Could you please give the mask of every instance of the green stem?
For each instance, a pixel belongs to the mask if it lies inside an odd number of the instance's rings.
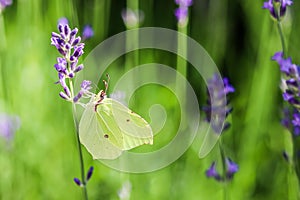
[[[227,186],[228,182],[227,184],[226,169],[226,159],[225,152],[222,146],[222,142],[220,137],[219,142],[219,149],[221,157],[222,165],[222,174],[224,178],[224,188],[223,186],[224,194],[224,200],[230,199],[228,197],[227,189]]]
[[[286,48],[285,41],[282,29],[281,23],[278,19],[277,22],[277,26],[280,37],[281,42],[282,46],[283,56],[285,59],[287,54]]]
[[[76,134],[77,145],[78,149],[80,163],[81,177],[83,191],[83,195],[85,200],[88,200],[88,196],[87,191],[85,175],[84,163],[82,151],[79,135],[79,122],[76,115],[76,107],[75,103],[72,103],[72,110],[74,122]],[[73,97],[74,96],[74,92],[72,80],[70,78],[69,80],[69,84],[71,92],[71,96]]]

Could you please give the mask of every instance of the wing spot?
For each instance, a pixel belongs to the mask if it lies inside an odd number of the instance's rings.
[[[109,136],[110,135],[106,134],[105,133],[104,138],[109,138]]]
[[[130,120],[128,119],[126,119],[126,122],[130,122]]]

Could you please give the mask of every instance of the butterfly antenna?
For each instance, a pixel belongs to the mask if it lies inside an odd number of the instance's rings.
[[[110,78],[109,74],[106,74],[107,80],[108,81],[103,80],[105,87],[105,94],[107,92],[110,79]]]

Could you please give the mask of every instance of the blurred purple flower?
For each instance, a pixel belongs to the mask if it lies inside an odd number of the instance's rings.
[[[175,3],[180,6],[187,7],[191,6],[193,4],[193,0],[175,0]]]
[[[82,36],[83,36],[83,40],[89,39],[89,38],[93,37],[94,33],[94,32],[91,26],[90,25],[86,25],[85,27],[84,25]]]
[[[174,13],[177,19],[179,25],[181,26],[185,26],[187,24],[188,14],[188,8],[193,4],[193,0],[175,0],[175,3],[179,6],[175,11]]]
[[[226,158],[226,170],[227,168],[226,175],[227,179],[232,179],[234,175],[239,169],[238,165],[231,160],[230,158]]]
[[[216,169],[216,162],[213,162],[208,170],[206,170],[206,176],[209,178],[213,178],[218,181],[232,180],[230,179],[232,179],[234,175],[239,169],[238,165],[235,163],[229,158],[225,158],[226,170],[225,174],[223,176],[218,173]]]
[[[212,124],[211,125],[211,126],[215,132],[220,133],[222,128],[225,130],[229,128],[230,124],[227,122],[225,122],[224,127],[222,127],[223,123],[223,119],[224,119],[232,112],[232,108],[228,106],[228,101],[226,101],[226,97],[229,93],[233,93],[235,90],[233,86],[229,84],[229,82],[228,78],[219,79],[221,78],[215,74],[214,74],[212,78],[208,81],[208,88],[207,92],[208,96],[207,105],[203,107],[203,110],[206,114],[206,120],[211,123],[213,118],[214,119]],[[219,87],[223,82],[223,88]],[[214,111],[214,115],[212,115],[212,111]],[[211,102],[213,98],[214,102]]]
[[[216,167],[216,162],[213,162],[208,170],[206,170],[206,175],[209,179],[210,177],[214,178],[219,181],[221,180],[221,175],[217,172]]]
[[[12,0],[0,0],[0,12],[6,8],[6,7],[11,5],[12,4]]]
[[[69,23],[67,18],[65,17],[63,17],[59,19],[58,22],[57,26],[61,25],[65,26],[63,25],[68,25]]]
[[[134,11],[128,8],[122,10],[121,14],[123,21],[127,28],[128,29],[130,29],[138,27],[142,23],[144,19],[144,15],[143,11],[139,10]]]
[[[0,114],[0,136],[6,140],[7,142],[11,141],[15,133],[20,127],[20,119],[18,116],[3,114],[4,113]]]
[[[265,2],[264,3],[262,8],[264,9],[268,9],[270,12],[271,16],[275,18],[275,19],[279,19],[285,15],[287,6],[291,6],[293,3],[293,1],[291,0],[274,0],[274,2],[273,4],[273,0],[269,0]],[[276,9],[279,10],[279,16],[277,16],[277,12]]]

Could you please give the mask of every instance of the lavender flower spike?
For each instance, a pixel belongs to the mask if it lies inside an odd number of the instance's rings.
[[[223,130],[228,129],[230,125],[227,121],[222,128],[222,126],[223,124],[223,120],[216,120],[219,119],[223,119],[227,117],[233,109],[229,105],[228,107],[228,102],[226,101],[226,97],[229,93],[233,93],[235,90],[233,86],[229,84],[229,82],[228,78],[226,78],[220,79],[215,73],[214,76],[209,80],[208,81],[208,89],[207,91],[209,98],[207,101],[207,104],[203,109],[206,114],[206,118],[209,123],[213,120],[211,119],[217,119],[213,121],[216,123],[211,124],[211,126],[216,133],[220,133],[222,131],[219,131],[223,128]],[[223,81],[224,88],[218,87],[220,86],[220,82],[222,83]],[[211,95],[214,102],[211,102]],[[213,116],[211,111],[215,111]]]

